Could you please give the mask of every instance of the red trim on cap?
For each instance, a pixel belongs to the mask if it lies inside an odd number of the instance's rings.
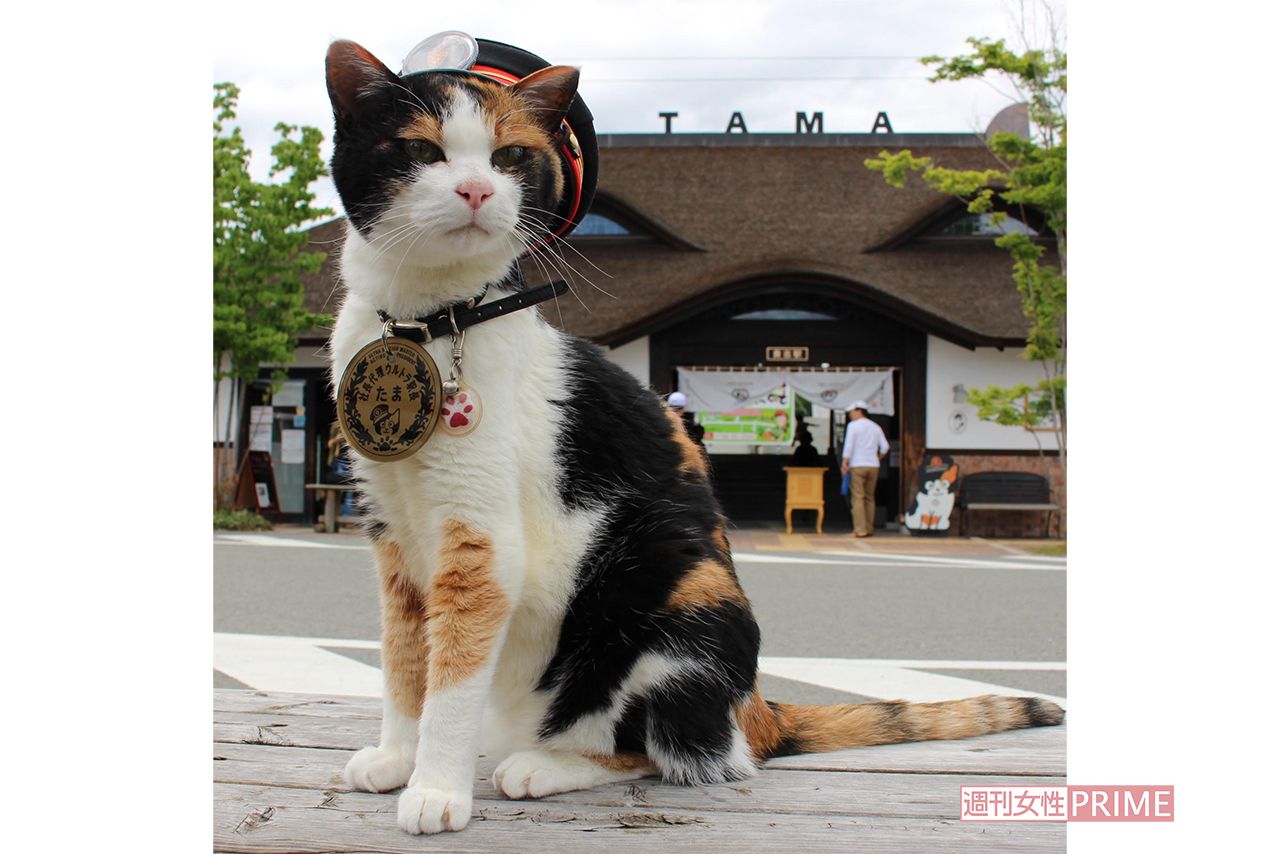
[[[583,171],[580,157],[576,156],[567,140],[569,136],[575,135],[570,124],[564,119],[563,124],[568,131],[565,143],[560,147],[570,166],[575,180],[574,199],[569,215],[564,223],[547,237],[540,241],[539,244],[549,242],[551,238],[559,236],[573,226],[573,222],[581,203],[582,193]],[[473,65],[470,70],[488,77],[506,85],[511,85],[524,79],[502,69],[485,65]]]

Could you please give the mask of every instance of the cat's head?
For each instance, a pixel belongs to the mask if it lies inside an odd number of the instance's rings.
[[[327,83],[335,118],[332,174],[351,224],[372,248],[398,268],[434,268],[473,263],[481,266],[513,261],[530,244],[544,238],[562,219],[556,212],[566,190],[556,136],[576,94],[578,71],[561,65],[544,68],[509,86],[468,73],[419,73],[399,77],[365,49],[347,40],[331,44],[326,61]]]

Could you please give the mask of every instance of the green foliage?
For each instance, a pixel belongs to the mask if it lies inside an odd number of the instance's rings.
[[[864,161],[867,168],[881,173],[886,183],[901,189],[912,174],[917,174],[926,186],[964,200],[970,213],[990,214],[994,222],[1001,222],[1010,210],[1035,210],[1056,242],[1058,264],[1044,264],[1045,243],[1025,234],[1006,233],[994,242],[1010,253],[1013,262],[1012,275],[1028,325],[1025,358],[1044,363],[1046,378],[1035,386],[971,390],[969,398],[983,420],[1030,429],[1050,427],[1058,433],[1059,447],[1065,456],[1065,401],[1067,265],[1067,179],[1066,52],[1058,48],[1052,17],[1049,22],[1054,43],[1047,49],[1010,50],[1003,40],[969,39],[972,53],[948,59],[931,55],[921,61],[936,68],[931,81],[978,79],[994,73],[1012,84],[1027,107],[1032,132],[1029,138],[999,131],[990,135],[986,145],[1000,167],[981,170],[956,169],[935,163],[931,157],[915,157],[910,151],[880,152],[878,157]]]
[[[213,528],[217,530],[249,531],[262,530],[271,530],[272,526],[267,520],[255,512],[247,510],[238,510],[216,509],[214,513]]]
[[[273,180],[282,175],[283,180],[265,183],[254,181],[249,174],[250,152],[237,126],[227,130],[228,123],[234,120],[239,88],[230,83],[215,84],[213,153],[214,323],[214,380],[229,376],[247,382],[257,378],[260,364],[291,362],[299,333],[330,323],[330,317],[304,310],[302,274],[319,270],[324,254],[302,251],[308,239],[302,225],[333,213],[331,209],[315,207],[311,184],[328,173],[319,152],[322,136],[317,129],[278,123],[275,129],[281,136],[270,151],[274,159],[270,175]],[[220,371],[224,356],[230,356],[230,366]]]
[[[988,386],[985,390],[969,389],[968,402],[978,408],[978,415],[982,420],[1007,426],[1015,426],[1030,429],[1053,427],[1058,416],[1054,414],[1065,412],[1065,377],[1042,380],[1034,385],[1021,384],[1010,387]]]

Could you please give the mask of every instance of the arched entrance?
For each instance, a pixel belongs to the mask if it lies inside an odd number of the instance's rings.
[[[904,506],[904,472],[913,472],[923,451],[926,334],[846,287],[805,277],[775,277],[726,288],[669,318],[666,326],[650,334],[649,351],[651,384],[661,393],[676,389],[678,367],[703,366],[744,367],[758,366],[894,368],[895,415],[873,417],[884,430],[893,448],[877,489],[877,515],[880,523],[896,521]],[[737,523],[781,522],[785,500],[785,471],[790,454],[717,452],[711,447],[711,461],[718,494],[728,516]],[[818,444],[826,447],[831,473],[826,477],[827,531],[842,531],[852,527],[840,493],[839,458],[845,416],[841,411],[826,421],[829,432]],[[807,348],[807,359],[780,363],[767,361],[770,347]]]

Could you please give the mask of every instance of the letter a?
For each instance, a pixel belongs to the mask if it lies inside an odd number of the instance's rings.
[[[725,132],[732,133],[736,127],[743,133],[749,133],[741,112],[734,112],[731,117],[729,124]]]

